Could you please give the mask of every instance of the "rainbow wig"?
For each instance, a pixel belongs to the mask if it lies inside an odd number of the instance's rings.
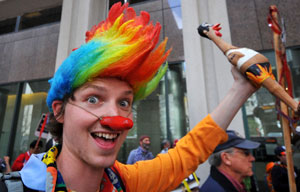
[[[164,75],[168,67],[167,65],[162,65],[170,53],[171,49],[165,52],[167,38],[156,47],[159,37],[161,26],[158,22],[154,25],[150,21],[150,16],[148,12],[142,11],[138,17],[133,8],[129,7],[127,2],[123,6],[120,2],[113,5],[109,11],[108,18],[97,25],[93,26],[91,30],[86,32],[86,43],[79,48],[73,51],[58,69],[53,78],[49,80],[51,86],[48,93],[47,102],[48,107],[52,112],[52,102],[55,100],[62,100],[65,95],[71,93],[74,89],[79,87],[89,80],[91,80],[96,77],[114,77],[127,82],[132,86],[134,93],[134,101],[139,100],[146,97],[155,90],[160,80]]]

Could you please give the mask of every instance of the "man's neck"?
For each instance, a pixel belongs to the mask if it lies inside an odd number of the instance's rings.
[[[221,166],[217,168],[220,172],[224,172],[231,177],[237,181],[237,182],[242,183],[244,178],[245,177],[243,177],[235,172],[233,171],[229,168],[225,166]]]
[[[61,152],[58,158],[57,159],[57,167],[61,174],[65,183],[67,188],[77,192],[95,192],[99,190],[103,175],[104,171],[104,168],[97,168],[89,166],[84,162],[76,157],[69,151],[63,147]]]
[[[140,146],[140,148],[141,148],[143,152],[148,152],[148,150],[144,148],[142,147],[144,146]]]

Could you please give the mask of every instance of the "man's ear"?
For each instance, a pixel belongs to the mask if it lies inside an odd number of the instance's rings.
[[[64,115],[61,113],[60,113],[61,111],[62,106],[63,102],[63,101],[58,100],[54,100],[52,103],[52,107],[54,115],[56,119],[59,123],[63,123],[64,121]],[[60,115],[58,116],[58,114],[60,114],[62,115]]]
[[[222,161],[225,165],[230,166],[231,165],[231,161],[229,157],[229,154],[224,152],[222,154],[221,152],[221,157]]]

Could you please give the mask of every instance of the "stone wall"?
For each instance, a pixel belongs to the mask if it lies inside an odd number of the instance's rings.
[[[56,24],[51,24],[42,26],[35,28],[14,33],[10,33],[5,35],[0,35],[0,84],[12,83],[13,82],[25,81],[50,78],[54,74],[56,54],[58,41],[59,27],[59,23],[54,23]]]
[[[300,16],[299,8],[300,9],[300,0],[285,0],[281,1],[273,0],[227,0],[227,5],[230,28],[231,32],[232,44],[241,47],[248,47],[257,50],[266,50],[273,49],[272,43],[273,39],[273,34],[271,30],[268,26],[267,18],[269,13],[269,9],[270,5],[276,5],[278,9],[280,16],[284,19],[286,28],[286,40],[287,38],[286,47],[299,46],[300,44],[300,19],[298,19]]]

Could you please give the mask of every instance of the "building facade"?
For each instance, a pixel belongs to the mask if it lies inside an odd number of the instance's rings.
[[[130,151],[138,145],[137,139],[140,135],[147,134],[151,136],[152,145],[151,150],[155,154],[159,153],[161,140],[167,139],[171,141],[181,138],[203,118],[214,109],[229,89],[233,81],[230,72],[230,64],[214,44],[206,39],[200,38],[197,32],[198,25],[206,21],[210,23],[221,23],[223,36],[225,40],[239,47],[248,47],[256,50],[268,57],[276,75],[276,65],[272,42],[272,32],[268,25],[267,20],[270,5],[275,4],[285,22],[287,59],[292,74],[294,97],[300,98],[299,70],[300,64],[300,25],[299,14],[300,2],[296,0],[279,1],[237,0],[144,0],[134,1],[127,1],[138,11],[143,10],[148,11],[154,21],[158,21],[162,24],[161,39],[168,37],[168,47],[172,47],[173,51],[168,59],[169,67],[166,75],[161,82],[157,90],[146,99],[134,104],[134,128],[130,132],[126,141],[122,147],[118,159],[124,163]],[[47,82],[72,49],[80,46],[84,41],[86,31],[106,17],[109,7],[116,1],[102,0],[87,0],[83,1],[61,0],[47,0],[41,1],[31,0],[25,5],[16,0],[0,1],[0,124],[0,156],[9,155],[13,161],[18,154],[25,151],[32,140],[37,138],[38,133],[37,129],[42,115],[48,112],[45,100],[49,86]],[[283,144],[282,128],[275,111],[275,99],[263,87],[249,99],[228,128],[236,130],[247,137],[264,142],[263,148],[256,152],[255,174],[262,189],[265,163],[272,157],[272,150],[277,143]],[[199,166],[197,173],[203,184],[209,172],[209,165],[205,163]],[[276,142],[267,143],[267,138],[274,138]],[[297,149],[294,158],[297,159]],[[47,140],[46,136],[43,141]]]

